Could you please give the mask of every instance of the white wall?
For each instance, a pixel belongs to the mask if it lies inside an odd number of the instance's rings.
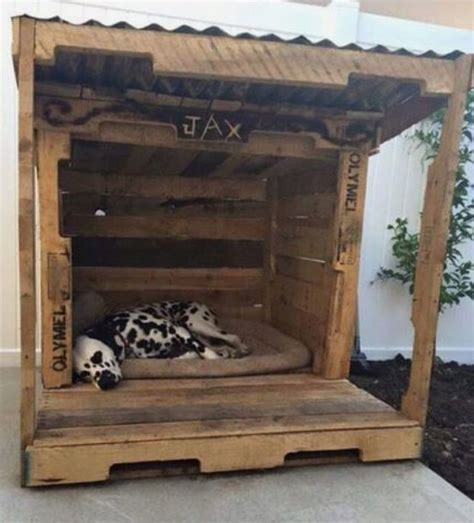
[[[219,25],[232,34],[248,31],[258,35],[274,32],[287,39],[302,34],[314,41],[328,37],[340,45],[352,42],[368,47],[378,44],[396,48],[404,47],[414,52],[423,52],[429,49],[444,53],[457,49],[473,53],[474,49],[472,32],[361,13],[356,0],[336,0],[327,7],[280,2],[110,2],[103,0],[50,1],[0,3],[2,11],[1,32],[1,89],[0,93],[2,121],[0,131],[2,180],[0,194],[0,365],[18,361],[17,201],[16,119],[17,103],[16,88],[10,56],[10,16],[27,13],[39,17],[59,16],[72,22],[80,23],[92,18],[108,24],[123,20],[139,27],[154,22],[171,29],[185,22],[201,30],[210,25]],[[371,159],[370,165],[360,287],[361,342],[364,351],[377,357],[389,357],[400,351],[408,353],[411,346],[410,301],[405,290],[395,284],[371,284],[379,267],[390,265],[390,237],[386,228],[397,216],[408,216],[415,225],[421,206],[424,179],[421,151],[415,150],[408,132],[382,146],[380,154]],[[438,339],[439,354],[443,357],[452,357],[464,361],[474,361],[474,303],[465,301],[462,305],[445,313],[441,318]],[[474,244],[465,249],[473,258]]]

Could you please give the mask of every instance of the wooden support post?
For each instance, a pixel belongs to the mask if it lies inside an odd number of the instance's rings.
[[[47,389],[72,384],[72,348],[71,273],[70,240],[60,236],[59,213],[58,178],[59,160],[69,158],[70,137],[66,133],[47,131],[38,131],[38,174],[40,221],[41,267],[42,338],[42,372],[43,384]]]
[[[449,227],[453,195],[459,158],[459,150],[467,92],[470,85],[472,64],[470,55],[457,59],[455,74],[455,88],[450,98],[443,125],[440,148],[437,157],[429,168],[421,223],[420,244],[416,267],[412,314],[415,333],[412,364],[409,385],[402,402],[402,413],[424,425],[426,418],[437,325],[439,300]]]
[[[329,280],[331,300],[325,346],[323,352],[321,360],[316,363],[315,372],[321,373],[325,378],[337,379],[347,377],[349,370],[355,323],[354,323],[357,299],[357,289],[364,206],[366,187],[368,159],[368,153],[363,150],[343,150],[340,157],[335,224],[333,249],[334,255],[332,264],[333,272],[332,276]]]
[[[36,425],[35,384],[36,316],[35,281],[35,238],[34,195],[34,141],[33,118],[34,55],[35,25],[34,20],[22,18],[20,23],[19,40],[15,45],[19,45],[18,80],[19,92],[19,260],[20,294],[21,356],[21,420],[20,424],[22,457],[26,447],[32,443]],[[22,458],[22,481],[25,485],[25,472],[24,461]]]
[[[271,316],[272,288],[275,277],[275,237],[277,206],[277,190],[278,178],[269,178],[266,183],[267,190],[266,193],[267,197],[266,202],[266,227],[264,253],[264,318],[266,322],[271,323]]]

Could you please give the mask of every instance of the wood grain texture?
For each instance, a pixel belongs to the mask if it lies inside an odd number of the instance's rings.
[[[440,149],[437,157],[429,167],[421,222],[420,243],[416,266],[412,313],[412,319],[415,329],[415,336],[409,386],[402,400],[402,413],[424,425],[426,418],[432,365],[435,347],[439,299],[450,219],[452,201],[456,178],[456,172],[459,159],[459,148],[467,93],[470,83],[472,64],[470,55],[457,59],[455,74],[455,89],[450,98],[442,129]]]
[[[187,199],[211,199],[234,200],[265,201],[265,182],[261,180],[247,180],[227,178],[206,178],[198,177],[194,178],[172,177],[165,176],[127,175],[112,173],[93,173],[68,170],[61,177],[61,190],[70,193],[84,192],[88,193],[138,197],[182,200]]]
[[[19,110],[19,199],[18,203],[20,306],[21,378],[20,436],[21,452],[32,443],[36,424],[35,390],[36,374],[35,354],[36,346],[36,313],[35,248],[35,202],[33,108],[33,92],[34,70],[33,62],[35,24],[33,20],[23,19],[16,24],[14,47],[16,51],[18,63]],[[22,458],[22,481],[24,481],[24,463]]]
[[[453,89],[453,79],[454,67],[452,61],[433,58],[424,58],[382,54],[351,50],[344,50],[257,40],[236,39],[203,35],[188,35],[163,32],[129,30],[87,26],[77,26],[47,22],[37,22],[35,59],[39,63],[52,64],[54,60],[57,47],[96,52],[133,54],[150,57],[154,73],[165,76],[225,79],[237,81],[250,81],[270,84],[331,87],[338,88],[346,86],[350,75],[355,71],[360,75],[409,79],[420,83],[427,94],[449,94]]]
[[[169,269],[147,268],[113,267],[77,267],[73,269],[74,285],[76,291],[82,291],[89,288],[99,291],[115,291],[165,289],[224,289],[257,288],[261,287],[263,279],[263,271],[259,269],[231,268],[199,269]]]
[[[188,217],[182,218],[167,216],[163,216],[157,221],[145,216],[101,216],[79,215],[67,215],[64,220],[63,231],[65,236],[99,237],[104,238],[110,237],[115,238],[147,238],[183,240],[205,239],[216,240],[245,240],[258,241],[264,239],[265,225],[263,219],[228,217],[224,216],[216,217]]]
[[[61,236],[59,217],[59,198],[58,181],[59,161],[69,157],[70,137],[64,133],[45,131],[38,131],[38,178],[40,222],[41,277],[42,359],[42,379],[45,387],[59,387],[72,384],[72,297],[71,274],[71,249],[70,240]]]
[[[283,465],[288,454],[300,451],[357,449],[362,461],[411,458],[418,457],[420,452],[421,431],[418,425],[345,380],[323,380],[311,374],[283,374],[278,375],[231,378],[171,380],[132,380],[124,382],[122,387],[104,394],[89,385],[80,385],[67,389],[46,391],[40,407],[40,426],[33,445],[28,448],[29,486],[104,480],[109,477],[109,469],[113,464],[173,460],[198,459],[201,472],[266,468]]]
[[[330,298],[328,323],[324,350],[319,361],[315,361],[315,372],[321,372],[325,378],[343,378],[348,376],[353,339],[357,298],[357,292],[364,207],[367,178],[368,154],[362,150],[347,150],[341,152],[338,189],[338,200],[336,206],[336,218],[333,231],[331,252],[333,257],[332,271],[328,273],[327,288]]]

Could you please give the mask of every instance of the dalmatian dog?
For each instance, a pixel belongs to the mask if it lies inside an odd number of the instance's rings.
[[[82,381],[91,382],[101,390],[107,390],[117,385],[122,378],[120,365],[125,358],[152,358],[197,359],[241,358],[249,354],[249,350],[237,335],[227,333],[219,327],[216,315],[204,304],[196,302],[183,302],[165,301],[122,310],[108,315],[102,320],[85,330],[76,340],[73,352],[73,365],[75,377]]]

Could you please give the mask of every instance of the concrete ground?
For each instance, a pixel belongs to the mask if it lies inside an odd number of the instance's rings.
[[[5,523],[44,522],[91,523],[100,522],[215,523],[274,522],[405,522],[474,522],[474,503],[419,462],[372,464],[331,465],[252,473],[137,480],[126,480],[92,485],[35,489],[20,489],[18,470],[19,459],[18,444],[19,405],[18,394],[18,370],[2,368],[0,372],[0,522]]]

